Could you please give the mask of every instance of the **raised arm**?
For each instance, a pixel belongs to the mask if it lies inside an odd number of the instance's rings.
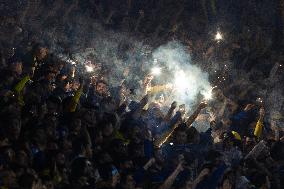
[[[170,121],[170,120],[173,115],[174,111],[175,110],[177,106],[177,102],[174,101],[171,105],[171,106],[166,115],[164,119],[166,121]]]
[[[170,189],[172,186],[176,178],[181,171],[183,171],[183,169],[182,162],[180,162],[176,168],[172,173],[159,188],[160,189]]]
[[[154,141],[154,147],[156,148],[160,148],[170,137],[178,126],[180,122],[181,118],[181,115],[183,115],[179,112],[177,112],[175,116],[171,119],[171,123],[172,127],[170,127],[170,129],[163,133],[159,138]]]
[[[169,129],[169,130],[162,134],[162,136],[155,140],[154,143],[154,147],[156,148],[160,148],[169,138],[173,133],[174,131],[178,126],[178,124],[175,124],[174,126]]]
[[[137,108],[138,109],[135,109],[132,115],[133,117],[137,117],[140,116],[141,113],[143,109],[146,105],[147,104],[149,99],[149,95],[147,94],[140,100],[139,105]]]
[[[203,103],[200,103],[198,107],[191,116],[187,119],[186,124],[189,128],[191,125],[195,120],[199,114],[201,110],[205,108],[207,105],[207,103],[205,102],[201,102]]]
[[[199,183],[203,180],[205,176],[207,176],[210,172],[208,168],[206,168],[202,170],[197,177],[192,183],[192,189],[195,189],[197,187],[198,183]]]

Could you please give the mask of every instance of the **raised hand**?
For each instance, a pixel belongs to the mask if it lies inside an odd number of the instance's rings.
[[[177,106],[177,102],[175,100],[171,105],[171,109],[175,109]]]
[[[254,104],[247,104],[244,110],[244,111],[248,111],[252,110],[255,106]]]

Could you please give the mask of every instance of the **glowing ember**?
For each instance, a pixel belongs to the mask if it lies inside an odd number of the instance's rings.
[[[223,38],[223,34],[222,36],[221,32],[218,31],[215,36],[215,40],[218,41],[222,40]]]

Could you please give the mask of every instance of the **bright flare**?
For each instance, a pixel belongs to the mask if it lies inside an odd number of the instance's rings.
[[[175,74],[175,78],[174,85],[179,91],[184,91],[187,87],[187,79],[185,74],[184,71],[180,70],[181,71],[177,71]]]
[[[207,100],[213,99],[212,98],[212,91],[207,91],[209,92],[202,94],[204,95],[204,99]]]
[[[160,75],[161,73],[161,68],[159,67],[153,67],[151,71],[151,74],[156,75]]]
[[[222,40],[223,38],[223,34],[222,36],[221,32],[218,31],[215,36],[215,40],[218,41]]]
[[[218,86],[215,86],[213,87],[207,91],[203,92],[202,95],[203,95],[205,100],[209,100],[212,99],[213,96],[212,91],[213,89],[217,87]]]

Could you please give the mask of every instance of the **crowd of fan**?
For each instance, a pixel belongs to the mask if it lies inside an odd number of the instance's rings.
[[[152,79],[147,76],[140,90],[145,92],[140,101],[130,100],[135,93],[122,82],[120,86],[114,89],[104,80],[104,76],[99,76],[92,80],[81,77],[72,64],[56,60],[48,55],[48,49],[40,44],[35,44],[31,50],[21,57],[13,56],[8,59],[6,67],[1,68],[1,104],[0,169],[1,187],[6,188],[122,188],[128,189],[138,188],[283,188],[283,163],[284,157],[283,134],[279,127],[265,122],[265,113],[263,103],[251,103],[242,108],[223,95],[220,90],[213,90],[214,102],[207,103],[201,102],[189,117],[185,116],[185,110],[183,106],[178,106],[174,101],[164,114],[165,105],[162,98],[152,98],[153,93],[148,89]],[[215,115],[209,119],[204,119],[211,125],[203,131],[198,131],[195,126],[199,124],[200,115],[205,115],[208,111]]]
[[[130,30],[139,31],[166,39],[179,35],[189,39],[185,42],[193,57],[193,61],[197,60],[204,69],[214,69],[201,63],[214,62],[216,51],[221,51],[213,44],[208,44],[202,33],[206,27],[200,26],[216,12],[215,1],[200,1],[202,5],[189,0],[191,9],[198,9],[205,12],[203,16],[194,16],[194,11],[185,11],[179,3],[162,3],[162,1],[139,1],[141,5],[134,5],[134,1],[107,3],[103,1],[90,1],[92,9],[77,0],[70,2],[62,0],[43,3],[29,3],[13,19],[4,18],[1,32],[0,100],[0,187],[5,188],[37,189],[66,188],[119,188],[123,189],[154,188],[164,189],[171,188],[203,189],[218,188],[223,189],[236,188],[240,189],[251,188],[283,188],[284,170],[283,119],[280,114],[271,119],[271,114],[275,114],[271,109],[266,111],[266,105],[261,98],[257,103],[246,94],[248,87],[253,90],[262,85],[272,91],[276,89],[281,91],[281,73],[272,70],[272,77],[259,76],[259,71],[268,76],[274,51],[268,42],[263,42],[258,31],[253,36],[248,28],[243,28],[238,39],[229,39],[222,50],[220,60],[234,60],[241,69],[256,70],[249,77],[243,79],[250,74],[239,75],[234,84],[240,81],[243,88],[237,90],[231,87],[213,90],[213,101],[199,103],[189,116],[186,110],[175,102],[165,103],[164,98],[155,97],[151,83],[152,77],[146,76],[140,86],[129,86],[129,74],[142,74],[127,69],[117,78],[119,86],[113,87],[109,81],[112,67],[96,73],[92,78],[77,67],[67,62],[62,61],[50,53],[45,45],[26,43],[45,36],[45,31],[58,24],[58,28],[72,32],[72,18],[81,10],[85,10],[85,14],[97,17],[106,25],[119,26],[123,29],[127,25],[131,25]],[[181,28],[185,25],[178,22],[180,14],[186,19],[191,16],[190,27],[194,36],[184,36]],[[10,53],[4,51],[13,45],[20,45],[24,52]],[[41,13],[46,10],[46,6],[54,6],[51,12]],[[258,66],[254,62],[261,62],[264,66]],[[242,16],[249,15],[245,9]],[[160,25],[152,31],[153,25]],[[245,99],[246,104],[238,102]],[[71,36],[64,37],[70,41]],[[90,32],[85,28],[85,34]],[[54,36],[50,35],[50,42]]]

